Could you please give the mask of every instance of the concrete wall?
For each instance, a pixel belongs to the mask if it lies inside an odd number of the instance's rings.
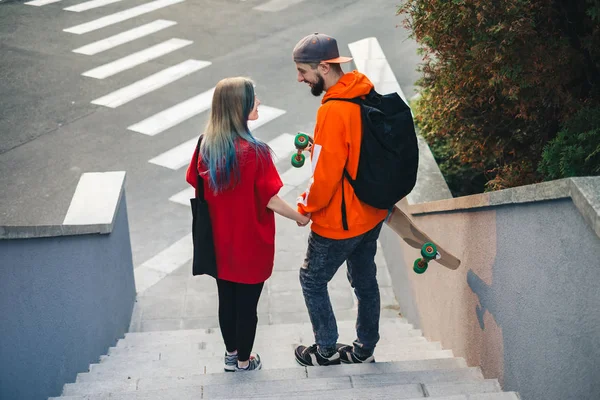
[[[524,400],[600,399],[600,229],[600,178],[577,178],[492,193],[414,205],[403,204],[403,208],[411,213],[416,224],[442,246],[462,259],[461,267],[454,272],[432,262],[424,275],[412,273],[412,264],[419,252],[405,244],[391,229],[385,227],[380,238],[402,314],[421,329],[429,340],[439,341],[458,356],[464,357],[470,366],[481,366],[486,377],[499,379],[504,390],[517,391]]]
[[[13,227],[0,227],[0,300],[0,398],[37,400],[60,395],[64,383],[74,382],[77,373],[87,371],[90,363],[94,362],[122,337],[128,328],[135,299],[135,290],[130,240],[125,197],[120,188],[111,219],[109,233],[99,233],[105,226]],[[93,212],[94,206],[88,202],[89,210]]]

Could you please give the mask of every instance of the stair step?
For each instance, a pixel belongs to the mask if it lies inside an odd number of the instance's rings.
[[[423,400],[423,395],[416,397],[407,390],[409,385],[399,385],[380,388],[372,388],[350,389],[324,391],[319,393],[317,398],[320,400],[337,400],[341,399],[352,400],[361,400],[365,399],[374,400],[387,400],[391,399],[414,400]],[[493,393],[472,393],[459,395],[443,396],[428,397],[435,400],[520,400],[520,397],[514,392],[497,392]],[[286,400],[315,400],[315,394],[286,394]],[[281,396],[261,396],[260,400],[281,400]],[[248,397],[239,397],[237,398],[229,398],[229,400],[243,400]]]
[[[142,363],[135,361],[127,361],[120,363],[108,363],[92,364],[90,367],[90,373],[112,371],[116,373],[129,374],[140,373],[153,370],[160,370],[166,368],[188,368],[192,371],[196,371],[200,373],[219,373],[223,372],[223,356],[204,358],[191,355],[185,355],[180,357],[176,357]],[[391,353],[379,354],[376,359],[380,361],[396,361],[441,358],[450,358],[454,356],[451,350],[408,350]],[[293,347],[291,347],[283,353],[280,348],[272,351],[261,351],[258,349],[264,364],[264,369],[285,368],[298,366],[293,356]]]
[[[431,384],[425,384],[424,386],[426,394],[431,397],[442,396],[455,395],[473,393],[488,393],[501,392],[501,388],[499,382],[495,379],[490,379],[479,382],[439,382]]]
[[[176,352],[193,352],[206,350],[213,351],[218,351],[223,354],[224,345],[221,337],[219,335],[219,340],[177,343],[166,343],[153,346],[148,346],[110,347],[108,353],[109,356],[122,355],[129,355],[153,353]],[[381,348],[391,345],[406,346],[418,345],[424,343],[430,343],[440,349],[442,345],[438,342],[429,342],[422,336],[414,337],[396,337],[390,338],[386,337],[382,337],[375,352],[379,353]],[[273,338],[263,337],[255,339],[255,346],[264,347],[265,344],[271,345],[273,342]]]
[[[208,348],[192,350],[181,349],[165,351],[163,349],[154,351],[135,352],[119,354],[113,354],[100,357],[100,363],[131,362],[148,362],[176,358],[180,359],[186,357],[191,358],[193,357],[199,360],[203,358],[223,357],[225,349],[223,344],[216,346],[213,345]],[[405,343],[399,345],[395,345],[388,343],[377,347],[375,355],[390,353],[421,351],[430,351],[443,350],[440,342],[425,342]],[[262,355],[261,349],[269,345],[255,345],[254,349]]]
[[[392,384],[407,383],[415,383],[439,381],[446,381],[448,377],[454,377],[458,376],[462,379],[483,379],[479,368],[464,368],[464,360],[457,360],[453,363],[437,360],[437,366],[442,368],[427,370],[406,370],[408,363],[379,363],[360,365],[344,365],[325,368],[301,368],[274,370],[265,370],[252,374],[229,373],[148,378],[106,381],[89,381],[70,384],[65,385],[63,395],[77,395],[108,392],[120,392],[142,390],[159,390],[187,386],[220,385],[242,385],[251,383],[298,380],[306,380],[352,376],[359,376],[366,379],[375,377],[379,374],[393,375],[396,379]],[[436,367],[435,363],[421,363],[423,367]]]
[[[192,336],[197,334],[220,335],[219,328],[207,328],[205,329],[195,329],[179,330],[163,331],[141,332],[129,332],[125,334],[125,339],[143,337],[147,338],[178,337]],[[271,333],[280,331],[291,330],[306,328],[312,329],[311,323],[306,322],[302,323],[292,323],[272,325],[257,325],[257,334],[267,331]],[[409,326],[412,330],[413,326],[404,318],[399,317],[387,318],[382,317],[380,320],[380,328],[386,325],[401,326]],[[354,329],[356,320],[342,320],[337,322],[338,329]]]
[[[365,399],[376,400],[400,399],[405,400],[423,400],[423,394],[420,385],[400,385],[381,388],[373,388],[330,390],[320,392],[318,400],[337,400],[341,398],[349,400],[361,400]],[[198,400],[200,395],[196,388],[180,388],[182,389],[156,391],[139,395],[129,393],[113,394],[110,398],[106,395],[78,396],[69,396],[49,398],[48,400],[159,400],[169,399],[186,400]],[[521,400],[515,392],[498,392],[496,393],[474,393],[470,394],[435,397],[430,398],[437,400]],[[315,400],[314,395],[298,394],[286,394],[285,398],[292,400]],[[281,400],[281,396],[261,396],[260,400]],[[247,400],[247,396],[235,398],[228,397],[229,400]]]
[[[236,375],[246,375],[241,373],[221,374],[232,375],[227,383],[213,384],[206,384],[206,376],[200,375],[193,376],[186,379],[172,379],[167,381],[157,382],[148,381],[144,388],[139,381],[134,380],[130,382],[121,381],[109,386],[104,382],[81,383],[65,385],[62,395],[84,395],[117,393],[126,392],[145,392],[186,387],[195,387],[208,398],[222,395],[235,396],[252,393],[265,395],[291,393],[307,391],[314,392],[325,389],[346,389],[368,387],[381,387],[385,386],[427,383],[433,384],[441,382],[446,386],[432,386],[431,393],[451,394],[490,391],[498,391],[499,387],[496,381],[484,381],[480,368],[463,368],[456,369],[425,371],[415,371],[361,375],[344,375],[327,377],[311,378],[303,377],[298,374],[290,379],[279,380],[260,381],[245,379],[240,380]],[[448,385],[455,381],[463,382],[462,386],[458,384]]]
[[[130,377],[133,379],[147,377],[174,376],[196,374],[208,374],[223,373],[223,357],[211,359],[206,359],[202,364],[198,363],[191,365],[182,365],[181,363],[165,361],[158,361],[142,364],[136,363],[123,366],[115,366],[104,364],[98,364],[92,365],[89,374],[94,375],[99,375],[98,379],[107,380],[117,379],[121,377]],[[435,359],[446,358],[454,358],[451,350],[443,350],[441,351],[413,353],[400,355],[394,355],[390,357],[377,357],[380,362],[390,361],[405,361]],[[283,368],[301,368],[296,362],[293,357],[285,358],[276,358],[263,357],[263,369],[268,370]]]
[[[365,364],[332,366],[327,368],[307,368],[265,369],[254,374],[207,374],[197,375],[187,369],[178,371],[174,369],[168,371],[176,373],[169,375],[164,373],[155,377],[131,377],[123,376],[113,382],[124,382],[137,381],[138,387],[143,388],[152,388],[152,385],[179,379],[200,379],[195,377],[199,376],[203,377],[202,384],[222,384],[237,381],[243,382],[249,379],[258,381],[291,379],[299,377],[315,378],[320,377],[329,377],[360,374],[364,375],[382,373],[396,373],[400,372],[466,368],[466,361],[462,358],[439,358],[423,360],[386,362],[380,362]],[[108,385],[113,384],[103,379],[106,375],[100,374],[80,373],[77,377],[77,383],[96,382],[104,382]]]
[[[222,337],[219,329],[207,329],[196,331],[186,331],[186,334],[178,334],[179,331],[169,332],[153,332],[141,333],[134,337],[127,337],[117,343],[116,348],[139,347],[154,348],[159,345],[185,343],[222,343]],[[256,334],[256,343],[262,342],[314,343],[314,333],[310,324],[293,324],[291,325],[276,325],[264,327],[259,325]],[[422,337],[422,331],[413,329],[412,325],[401,323],[386,323],[380,325],[380,336],[384,339],[388,337],[396,339],[403,337]],[[340,340],[352,340],[356,337],[355,322],[338,326]]]

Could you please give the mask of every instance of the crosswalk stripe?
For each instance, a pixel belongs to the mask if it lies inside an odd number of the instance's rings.
[[[253,8],[254,10],[270,12],[277,12],[285,9],[293,5],[303,2],[305,0],[271,0]]]
[[[138,65],[160,57],[167,54],[194,43],[192,41],[173,38],[122,58],[85,72],[81,75],[98,79],[103,79],[111,76],[123,71],[133,68]]]
[[[63,10],[75,12],[80,12],[100,7],[114,3],[122,1],[123,0],[92,0],[65,8]]]
[[[185,1],[186,0],[156,0],[151,2],[103,17],[89,22],[65,29],[63,31],[76,34],[83,34],[132,18],[166,7]]]
[[[94,55],[107,50],[159,31],[177,24],[175,21],[161,20],[159,19],[150,23],[146,24],[101,40],[97,41],[74,50],[75,53],[87,55]]]
[[[185,206],[190,205],[190,199],[195,197],[195,191],[193,187],[189,186],[189,187],[174,195],[169,198],[170,201],[180,204]]]
[[[379,93],[384,94],[397,92],[404,101],[408,102],[392,70],[376,37],[370,37],[355,42],[349,43],[348,46],[356,65],[357,70],[367,75]]]
[[[134,273],[137,293],[141,293],[158,282],[163,278],[192,259],[193,249],[192,238],[192,234],[188,234],[144,263],[140,266],[134,269]]]
[[[274,153],[274,162],[284,159],[288,155],[292,153],[294,136],[286,132],[267,143],[270,146]],[[186,206],[190,204],[190,198],[194,198],[195,194],[193,187],[189,187],[170,197],[169,200],[176,203]]]
[[[281,175],[282,182],[286,185],[293,187],[299,186],[310,179],[312,175],[312,168],[310,164],[307,159],[307,162],[300,168],[291,167],[282,174]]]
[[[137,98],[164,86],[201,69],[211,64],[210,62],[190,59],[171,67],[165,69],[155,74],[149,76],[132,84],[93,101],[92,104],[100,105],[112,108],[115,108]]]
[[[181,144],[154,158],[149,161],[150,163],[168,168],[173,170],[177,170],[182,167],[188,164],[197,143],[197,138],[194,138]],[[257,120],[249,122],[249,129],[253,130],[284,114],[286,111],[275,108],[261,105],[259,108],[259,117]]]
[[[35,0],[33,1],[32,1],[24,3],[24,4],[32,6],[41,6],[58,2],[62,1],[60,0]]]
[[[294,137],[295,136],[288,133],[284,133],[267,143],[273,151],[274,155],[274,162],[278,162],[284,159],[294,151],[294,147],[293,143]]]
[[[129,127],[129,130],[151,136],[158,134],[204,111],[208,110],[211,106],[214,88],[211,89],[174,106],[150,117]]]

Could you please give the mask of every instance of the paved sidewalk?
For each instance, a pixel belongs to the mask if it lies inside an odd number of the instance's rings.
[[[191,276],[191,261],[138,296],[133,315],[130,332],[209,328],[218,328],[218,301],[216,284],[213,278],[206,276]],[[277,228],[275,265],[273,275],[265,284],[259,303],[259,324],[275,324],[305,322],[309,320],[299,281],[299,270],[304,260],[309,228],[299,228],[294,222],[276,215],[276,224]],[[346,276],[346,266],[343,265],[329,285],[329,291],[337,320],[355,320],[357,311],[356,299]],[[381,296],[382,317],[398,316],[399,309],[392,290],[390,277],[381,249],[379,247],[376,259]],[[293,205],[295,195],[291,193],[284,198]]]

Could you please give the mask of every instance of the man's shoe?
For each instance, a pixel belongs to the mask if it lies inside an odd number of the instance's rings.
[[[238,357],[237,353],[233,355],[229,355],[226,351],[225,353],[224,360],[224,368],[225,372],[235,372],[237,364]]]
[[[341,362],[347,364],[373,363],[376,361],[373,354],[369,356],[365,357],[361,357],[355,354],[354,350],[352,345],[349,345],[338,348],[338,353],[340,356]]]
[[[261,369],[262,368],[262,364],[260,358],[261,357],[257,354],[254,353],[250,355],[249,362],[248,366],[244,368],[239,367],[236,362],[236,372],[240,372],[257,371]]]
[[[295,350],[295,356],[296,360],[300,365],[305,366],[319,366],[340,365],[340,355],[336,350],[332,355],[328,356],[321,354],[316,344],[308,347],[304,346],[298,346]]]

